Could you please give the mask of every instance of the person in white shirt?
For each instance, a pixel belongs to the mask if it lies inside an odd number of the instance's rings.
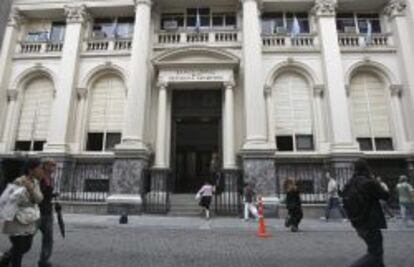
[[[207,220],[210,218],[210,206],[214,190],[214,188],[212,184],[208,181],[205,182],[205,183],[197,193],[197,196],[201,196],[201,199],[199,205],[203,208],[205,212],[205,216]]]
[[[380,203],[382,208],[384,212],[390,216],[391,219],[392,217],[393,219],[394,215],[389,206],[386,200],[380,200]],[[383,189],[387,192],[389,192],[389,189],[387,185],[382,179],[380,176],[377,176],[377,180],[380,184]]]
[[[330,214],[333,209],[338,209],[344,219],[346,218],[346,215],[340,203],[340,201],[338,191],[339,191],[338,184],[335,179],[331,176],[329,172],[327,172],[325,176],[328,181],[327,200],[327,205],[325,215],[326,221],[328,221],[330,217]]]

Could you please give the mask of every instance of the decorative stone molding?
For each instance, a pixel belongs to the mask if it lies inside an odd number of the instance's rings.
[[[82,87],[78,87],[80,88],[77,88],[77,95],[79,100],[85,100],[87,98],[88,92],[87,88]]]
[[[314,7],[312,9],[311,14],[312,14],[318,17],[328,17],[335,16],[337,4],[334,0],[316,0],[315,3]]]
[[[271,97],[272,95],[272,86],[266,85],[264,88],[264,93],[265,97]]]
[[[346,96],[349,97],[350,96],[351,88],[349,84],[346,84],[345,86]]]
[[[325,85],[321,84],[316,84],[318,85],[315,85],[313,89],[315,90],[313,90],[314,92],[314,96],[316,97],[320,97],[322,98],[324,94],[325,89]]]
[[[154,3],[153,4],[153,0],[134,0],[135,7],[137,7],[139,5],[147,5],[151,7]]]
[[[7,99],[9,102],[14,101],[16,101],[18,97],[19,91],[15,89],[8,89],[7,92]]]
[[[287,59],[287,63],[290,64],[291,64],[295,63],[295,59],[294,58],[289,56]]]
[[[168,82],[163,80],[159,80],[157,83],[157,88],[162,89],[167,89],[168,87]]]
[[[389,87],[391,94],[391,96],[396,97],[401,97],[403,90],[403,85],[397,84],[393,84]]]
[[[404,12],[407,6],[406,1],[404,0],[390,0],[385,6],[383,10],[384,15],[389,16],[387,17],[393,18],[397,16],[403,16],[405,15]]]
[[[10,13],[7,24],[10,27],[14,27],[18,29],[24,23],[24,19],[25,19],[21,12],[18,8],[13,8]]]
[[[66,21],[68,24],[73,23],[84,23],[89,19],[89,15],[87,11],[87,9],[85,5],[81,5],[79,6],[65,6],[64,8],[66,17]]]
[[[223,85],[225,89],[229,89],[233,90],[235,86],[235,82],[233,81],[227,81],[223,83]]]

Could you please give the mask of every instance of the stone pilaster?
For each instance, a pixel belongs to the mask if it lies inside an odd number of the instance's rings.
[[[74,126],[70,124],[73,113],[73,107],[76,95],[76,86],[80,54],[82,45],[82,38],[88,16],[86,6],[82,5],[80,6],[65,6],[65,11],[67,23],[65,33],[59,78],[57,86],[56,96],[53,103],[51,114],[47,143],[44,150],[49,153],[65,153],[69,151],[70,128]]]
[[[275,196],[277,191],[276,184],[276,167],[275,160],[273,159],[271,154],[260,154],[253,153],[249,154],[245,154],[242,156],[243,172],[244,183],[248,183],[253,184],[258,195],[265,197],[270,197]]]

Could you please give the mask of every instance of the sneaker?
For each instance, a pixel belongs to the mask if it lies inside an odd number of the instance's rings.
[[[43,262],[45,263],[38,262],[38,267],[53,267],[53,265],[49,262]]]

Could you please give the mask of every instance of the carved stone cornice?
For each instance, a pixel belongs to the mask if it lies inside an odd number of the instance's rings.
[[[314,95],[315,97],[319,97],[322,98],[324,94],[325,89],[325,85],[321,84],[316,84],[318,85],[315,85],[313,89]]]
[[[153,0],[134,0],[135,7],[137,7],[139,5],[147,5],[151,7],[154,3]]]
[[[7,99],[9,102],[14,101],[16,101],[18,97],[19,91],[15,89],[8,89],[7,92]]]
[[[383,14],[391,18],[393,18],[397,16],[403,16],[405,15],[404,12],[407,6],[407,5],[405,0],[390,0],[385,6],[383,10]]]
[[[87,88],[82,87],[78,87],[77,90],[77,96],[79,100],[85,100],[87,98],[88,92]]]
[[[318,17],[330,17],[335,16],[336,12],[337,3],[333,0],[315,0],[315,2],[314,6],[311,11],[312,14]]]
[[[393,84],[389,87],[391,94],[391,96],[396,97],[401,97],[404,87],[403,85],[399,84]]]
[[[16,7],[12,9],[8,18],[8,20],[7,24],[9,27],[13,27],[17,29],[24,23],[25,19],[20,10]]]
[[[87,11],[87,9],[85,5],[81,5],[79,6],[65,6],[64,9],[65,10],[66,20],[67,24],[74,23],[84,23],[89,19],[89,15]]]
[[[168,87],[168,81],[163,80],[159,80],[157,83],[157,88],[161,90],[162,89],[167,89]]]
[[[233,90],[235,86],[235,82],[233,81],[227,81],[223,83],[223,85],[224,89],[228,89]]]

